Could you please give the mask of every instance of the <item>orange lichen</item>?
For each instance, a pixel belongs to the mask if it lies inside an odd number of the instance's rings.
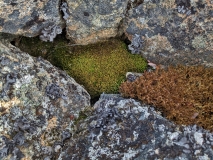
[[[169,119],[174,121],[179,124],[183,124],[187,125],[192,124],[196,124],[206,129],[213,130],[213,68],[205,68],[201,66],[178,66],[176,67],[169,67],[166,69],[157,69],[153,72],[146,72],[134,82],[126,82],[122,83],[120,87],[120,91],[123,96],[127,97],[136,98],[146,103],[153,105],[165,115]]]

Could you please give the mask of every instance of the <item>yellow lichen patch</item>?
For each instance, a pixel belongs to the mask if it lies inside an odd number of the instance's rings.
[[[33,146],[31,145],[32,146],[25,147],[21,147],[19,148],[20,150],[24,155],[24,157],[20,160],[28,160],[32,159],[32,158],[34,154]]]
[[[7,59],[8,57],[11,61],[15,62],[19,62],[20,61],[16,58],[11,56],[7,56]],[[10,52],[9,50],[8,52]]]
[[[172,49],[172,47],[170,43],[166,37],[165,36],[157,35],[155,36],[154,36],[151,38],[147,38],[145,48],[144,50],[147,52],[149,52],[149,54],[151,54],[156,51],[156,48],[160,48],[158,49],[165,48],[163,49],[168,51]]]
[[[57,123],[57,117],[55,116],[49,120],[48,119],[48,123],[47,130],[49,130],[56,127],[58,124],[57,125],[58,121]]]
[[[63,112],[67,112],[67,108],[63,106],[60,107],[62,108]]]
[[[75,25],[71,26],[69,26],[68,29],[72,31],[73,30],[77,30],[79,26]]]
[[[145,29],[149,28],[148,24],[147,26],[148,20],[144,18],[142,20],[141,17],[138,17],[138,19],[133,19],[131,20],[136,26],[137,27],[142,29],[147,28]],[[139,24],[139,22],[140,22],[140,23]],[[127,35],[128,35],[128,34],[127,33]]]
[[[40,141],[43,146],[47,146],[54,143],[55,139],[56,138],[58,134],[57,129],[58,123],[57,118],[55,115],[54,117],[49,120],[48,119],[48,124],[46,130],[41,136],[41,141]],[[57,137],[60,138],[60,137],[61,136]]]
[[[41,135],[40,142],[42,146],[46,146],[45,137],[45,133],[44,133]]]
[[[0,112],[0,116],[6,113],[9,113],[9,109],[15,106],[22,106],[22,104],[23,106],[22,101],[21,102],[18,98],[14,97],[9,101],[0,101],[0,108],[4,109],[3,110],[3,112]]]
[[[57,142],[61,141],[61,137],[62,137],[60,132],[59,131],[57,127],[55,128],[50,129],[52,130],[46,130],[41,136],[40,142],[42,146],[51,146],[56,142]]]
[[[116,30],[112,28],[113,29],[110,29],[98,31],[91,32],[89,36],[88,34],[87,37],[85,37],[82,41],[82,38],[78,39],[75,39],[75,41],[77,44],[81,44],[86,45],[91,43],[95,43],[100,40],[98,40],[99,39],[102,37],[106,37],[101,39],[106,39],[114,36],[117,32],[117,30]],[[97,36],[98,38],[97,40]]]
[[[172,8],[176,8],[175,0],[165,0],[160,2],[161,6],[164,6],[161,8],[167,8],[168,9]]]

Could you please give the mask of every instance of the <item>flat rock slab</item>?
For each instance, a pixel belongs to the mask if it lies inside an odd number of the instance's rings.
[[[28,159],[50,159],[54,157],[54,154],[58,153],[62,147],[65,140],[71,136],[72,132],[71,128],[73,124],[73,120],[79,116],[79,112],[89,105],[90,107],[90,96],[84,88],[75,82],[76,81],[64,72],[53,66],[47,61],[41,58],[35,58],[10,45],[9,48],[0,43],[0,159],[19,159],[23,158]]]
[[[72,39],[75,43],[80,44],[85,44],[94,43],[103,40],[105,40],[111,37],[115,37],[118,33],[119,25],[121,24],[121,20],[124,18],[126,11],[128,0],[112,0],[108,1],[102,0],[94,0],[90,1],[86,0],[75,0],[77,1],[70,0],[65,1],[67,2],[68,7],[65,13],[66,14],[67,12],[66,25],[67,37],[68,39]]]
[[[84,121],[78,124],[76,132],[71,139],[67,141],[66,145],[64,146],[58,159],[88,159],[95,160],[99,159],[112,160],[110,159],[116,160],[120,159],[127,160],[136,159],[134,160],[149,159],[156,159],[175,160],[184,159],[188,160],[193,159],[213,159],[213,133],[210,132],[196,126],[177,126],[164,118],[150,106],[142,104],[139,102],[132,99],[125,99],[117,95],[112,95],[102,94],[100,99],[94,106],[94,113]]]
[[[128,14],[129,14],[126,18],[127,25],[125,27],[125,33],[127,37],[131,40],[138,36],[140,36],[144,44],[132,46],[136,50],[140,47],[142,55],[149,60],[155,63],[165,65],[175,65],[180,63],[186,65],[196,65],[201,64],[207,66],[213,66],[213,20],[213,1],[207,0],[200,1],[198,0],[194,1],[184,0],[145,0],[142,4],[129,10]]]
[[[60,17],[60,12],[59,8],[60,2],[59,0],[1,0],[0,3],[0,32],[8,33],[16,35],[21,35],[29,37],[33,37],[38,35],[42,32],[40,31],[45,28],[53,25],[57,25],[62,26],[63,22],[61,15]]]

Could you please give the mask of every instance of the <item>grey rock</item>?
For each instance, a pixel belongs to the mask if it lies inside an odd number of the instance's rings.
[[[121,24],[121,22],[125,16],[128,0],[112,0],[108,1],[102,0],[95,0],[91,1],[85,0],[78,0],[74,1],[70,0],[67,0],[68,10],[67,7],[62,7],[65,11],[66,23],[67,38],[73,40],[75,43],[80,44],[85,44],[94,43],[99,41],[108,39],[108,38],[117,36],[119,33],[118,29]],[[70,16],[66,16],[68,14]]]
[[[20,35],[29,37],[33,37],[39,35],[43,29],[53,25],[59,26],[63,28],[64,27],[64,23],[62,17],[61,17],[59,8],[60,2],[59,0],[29,0],[25,1],[21,0],[3,0],[0,4],[0,9],[1,7],[0,14],[0,32],[5,33],[7,33],[15,35]]]
[[[186,65],[204,65],[209,67],[213,67],[213,53],[213,36],[212,32],[213,28],[213,19],[211,15],[212,8],[213,2],[206,0],[200,1],[190,0],[192,1],[184,0],[171,0],[167,1],[163,0],[146,0],[141,4],[136,6],[129,9],[128,14],[126,17],[126,25],[124,26],[125,34],[132,42],[133,45],[135,40],[135,35],[140,35],[140,37],[144,42],[140,46],[144,46],[135,51],[142,53],[140,54],[152,62],[166,66],[171,65],[183,64]],[[135,49],[130,48],[131,51]],[[139,47],[135,47],[136,49]]]
[[[130,82],[133,82],[134,81],[141,76],[142,76],[142,73],[128,72],[126,74],[126,80]]]
[[[139,54],[141,51],[143,47],[143,41],[140,35],[136,34],[135,34],[131,42],[132,43],[128,45],[128,49],[130,50],[132,54]]]
[[[85,44],[93,43],[107,39],[122,34],[120,29],[121,27],[123,18],[125,17],[128,0],[112,0],[108,1],[102,0],[89,1],[85,0],[82,1],[78,0],[77,1],[67,0],[66,2],[62,2],[58,0],[42,0],[44,1],[31,0],[22,2],[22,0],[11,1],[9,0],[4,0],[0,5],[0,33],[7,33],[15,35],[20,35],[30,37],[34,37],[40,35],[41,40],[48,41],[52,41],[58,33],[59,35],[58,28],[62,29],[66,26],[67,34],[67,38],[75,42],[75,43],[84,45]]]
[[[56,34],[61,34],[62,32],[62,28],[59,26],[54,25],[52,26],[48,26],[48,27],[43,29],[41,32],[42,34],[40,35],[40,39],[46,42],[48,41],[53,42],[54,38],[58,35]]]
[[[69,11],[68,6],[66,2],[62,2],[61,7],[60,5],[60,9],[63,13],[64,14],[63,19],[67,20],[68,19],[70,14]]]
[[[66,146],[63,147],[58,159],[89,159],[93,160],[100,159],[111,159],[115,160],[120,159],[127,159],[129,160],[134,159],[138,160],[145,159],[162,159],[169,160],[188,159],[186,160],[195,159],[213,159],[213,151],[211,143],[213,142],[213,133],[198,127],[196,125],[192,126],[180,126],[176,125],[162,117],[159,112],[156,112],[152,106],[143,104],[133,99],[123,99],[120,95],[102,94],[98,102],[95,103],[93,113],[85,120],[80,122],[77,126],[76,132],[71,139],[67,141]]]
[[[53,66],[47,61],[41,58],[34,58],[11,45],[6,46],[0,43],[0,159],[14,159],[14,160],[23,158],[28,159],[53,159],[60,151],[65,141],[71,137],[74,119],[78,117],[81,110],[90,105],[90,94],[72,78],[64,72]]]

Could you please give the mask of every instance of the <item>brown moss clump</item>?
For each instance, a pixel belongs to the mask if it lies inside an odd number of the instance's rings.
[[[158,110],[162,111],[163,115],[179,124],[186,124],[184,125],[196,124],[206,129],[213,130],[213,68],[205,68],[201,66],[178,66],[176,67],[169,67],[165,70],[159,69],[153,72],[146,72],[134,82],[125,82],[121,84],[120,88],[120,92],[126,97],[136,98],[148,104],[154,105]]]

